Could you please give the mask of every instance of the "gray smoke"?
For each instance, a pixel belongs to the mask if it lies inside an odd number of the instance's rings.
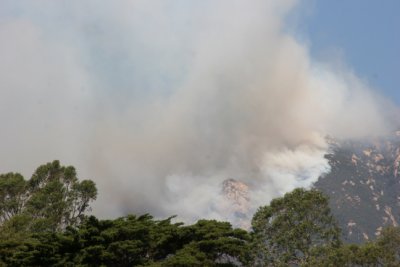
[[[224,211],[227,204],[220,194],[222,181],[233,177],[249,185],[251,197],[251,212],[271,199],[298,186],[308,186],[329,168],[324,156],[327,146],[324,137],[330,135],[342,138],[353,138],[382,134],[391,128],[386,119],[390,104],[375,93],[348,68],[333,66],[326,62],[318,62],[310,57],[307,47],[285,29],[285,16],[295,8],[296,1],[286,0],[220,0],[188,1],[184,0],[58,1],[21,1],[3,0],[0,5],[0,67],[1,171],[21,171],[28,176],[39,164],[55,159],[76,166],[81,177],[93,179],[99,187],[99,197],[94,209],[96,215],[109,217],[131,212],[149,212],[158,216],[178,214],[182,220],[191,221],[199,217],[235,220]]]

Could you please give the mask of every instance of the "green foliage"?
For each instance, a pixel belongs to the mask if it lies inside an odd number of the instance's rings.
[[[74,239],[81,245],[76,253],[78,262],[92,266],[106,265],[107,266],[127,266],[147,264],[151,259],[157,259],[166,257],[174,247],[178,246],[176,239],[178,226],[180,224],[171,224],[169,219],[161,221],[155,221],[150,215],[136,216],[131,215],[126,217],[121,218],[111,221],[100,221],[93,217],[91,217],[80,226],[78,231],[73,234]]]
[[[236,266],[344,266],[352,267],[371,266],[400,266],[400,228],[392,227],[384,229],[378,240],[360,245],[343,245],[340,240],[340,232],[330,212],[327,199],[320,191],[297,189],[281,198],[274,199],[268,206],[260,207],[254,216],[252,222],[252,233],[239,229],[233,229],[230,223],[213,220],[199,220],[195,224],[186,226],[181,223],[172,223],[173,217],[158,221],[148,214],[140,216],[130,215],[112,220],[100,220],[93,216],[83,216],[91,201],[96,198],[97,192],[95,184],[91,180],[78,181],[74,167],[62,167],[57,161],[38,167],[31,179],[26,181],[20,174],[12,173],[0,175],[0,266],[150,266],[157,267]]]
[[[25,206],[28,214],[34,218],[39,219],[45,224],[50,223],[52,227],[63,228],[69,225],[76,225],[83,217],[83,213],[88,207],[90,201],[95,199],[97,195],[97,191],[95,185],[92,181],[86,180],[79,182],[77,178],[75,169],[71,166],[67,167],[60,166],[59,161],[55,161],[39,167],[28,182],[29,185],[28,190],[30,197]]]
[[[76,253],[78,263],[86,264],[90,266],[117,266],[150,265],[159,264],[163,266],[218,266],[217,260],[223,261],[223,257],[240,258],[246,249],[248,234],[242,230],[234,230],[229,223],[203,220],[192,226],[184,226],[180,223],[171,223],[171,218],[159,221],[155,220],[149,215],[137,216],[130,215],[113,221],[99,221],[93,217],[84,223],[74,235],[74,239],[83,245]]]
[[[245,261],[249,236],[245,230],[232,229],[230,223],[202,220],[192,226],[184,226],[180,223],[171,223],[171,218],[164,220],[155,220],[149,215],[138,216],[130,215],[113,220],[99,220],[92,216],[88,218],[77,228],[68,227],[63,233],[51,232],[35,234],[28,240],[16,242],[0,242],[0,260],[10,266],[129,266],[233,266],[237,263]]]
[[[315,247],[336,247],[340,245],[339,237],[340,232],[330,212],[328,204],[328,200],[321,192],[314,190],[295,189],[292,193],[286,193],[284,197],[275,199],[271,201],[270,205],[259,208],[253,218],[252,223],[254,237],[253,250],[255,260],[254,265],[269,266],[277,266],[290,264],[297,265],[307,261]]]
[[[35,172],[30,179],[26,181],[20,174],[11,173],[0,175],[0,225],[3,230],[7,228],[10,232],[14,228],[15,232],[21,233],[24,227],[29,231],[54,231],[63,229],[69,225],[77,225],[83,218],[84,213],[89,207],[89,203],[97,197],[97,190],[95,185],[92,181],[88,180],[79,181],[76,175],[76,171],[72,166],[66,167],[61,166],[57,160],[53,162],[40,166]]]
[[[24,203],[26,199],[26,188],[27,184],[21,174],[15,173],[10,173],[6,174],[1,174],[0,177],[0,223],[4,222],[10,219],[17,214],[21,213]]]
[[[388,266],[400,266],[400,227],[387,227],[382,231],[380,236],[376,242],[376,244],[380,247],[381,251],[380,257],[382,262],[383,262]]]
[[[396,227],[388,227],[383,230],[380,237],[376,241],[358,245],[354,244],[342,245],[338,247],[319,247],[314,250],[312,257],[302,266],[321,266],[334,267],[339,266],[350,267],[377,266],[375,267],[393,266],[400,266],[400,228]]]
[[[183,241],[186,245],[173,256],[169,257],[164,263],[163,266],[234,266],[239,263],[244,264],[249,261],[249,246],[250,236],[246,231],[239,229],[233,229],[229,222],[220,222],[213,220],[200,220],[195,224],[190,226],[182,227],[180,232]]]

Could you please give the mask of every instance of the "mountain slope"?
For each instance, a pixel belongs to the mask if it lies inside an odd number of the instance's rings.
[[[330,139],[332,151],[326,157],[329,161],[331,168],[330,172],[320,177],[314,186],[330,196],[330,203],[332,211],[336,217],[343,231],[344,241],[358,243],[376,238],[384,226],[392,225],[397,226],[400,221],[400,173],[399,169],[400,159],[400,140],[399,131],[393,136],[373,140],[361,141],[344,141],[340,142]]]

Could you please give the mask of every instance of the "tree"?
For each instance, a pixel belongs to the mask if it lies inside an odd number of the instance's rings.
[[[70,166],[66,167],[60,165],[59,161],[54,161],[39,167],[27,182],[20,174],[11,173],[0,175],[0,225],[3,227],[9,227],[13,225],[20,225],[20,222],[25,221],[27,227],[35,231],[52,230],[59,230],[71,225],[77,225],[83,218],[84,213],[89,207],[89,203],[97,197],[97,190],[93,181],[87,180],[79,181],[74,167]]]
[[[6,174],[1,174],[0,177],[0,224],[10,219],[17,214],[21,213],[26,197],[26,182],[21,174],[15,173],[8,173]]]
[[[321,266],[334,267],[338,266],[351,267],[372,266],[381,267],[391,266],[395,267],[400,266],[400,228],[396,227],[390,227],[383,229],[380,236],[377,240],[358,245],[354,244],[348,244],[333,248],[324,248],[318,249],[318,253],[315,253],[304,266]]]
[[[141,216],[130,215],[112,220],[99,220],[93,216],[88,217],[77,227],[68,227],[64,232],[41,232],[33,234],[28,238],[16,241],[14,240],[0,241],[0,262],[8,266],[116,266],[120,267],[131,266],[241,266],[247,261],[249,235],[245,230],[233,229],[229,223],[205,220],[201,220],[194,225],[184,226],[180,223],[171,223],[172,217],[162,220],[154,220],[152,216],[146,214]]]
[[[336,247],[322,247],[315,249],[313,255],[301,266],[308,267],[318,266],[335,267],[339,266],[348,267],[376,266],[392,266],[390,265],[379,265],[379,258],[382,254],[381,250],[375,243],[371,242],[372,243],[361,244],[363,245],[351,244],[347,244]]]
[[[99,220],[93,216],[86,219],[76,228],[68,228],[64,235],[65,240],[69,240],[70,242],[66,242],[59,251],[64,259],[64,262],[72,262],[76,265],[95,266],[129,266],[148,265],[163,260],[169,255],[174,253],[183,246],[181,239],[178,233],[181,223],[171,223],[172,217],[164,220],[154,220],[152,216],[146,214],[141,216],[130,215],[112,220]]]
[[[196,224],[189,226],[181,227],[180,230],[182,241],[185,245],[173,255],[172,255],[163,262],[162,266],[179,266],[184,267],[199,266],[244,266],[249,260],[249,246],[250,236],[245,230],[239,229],[233,229],[230,223],[226,222],[220,222],[213,220],[199,220]]]
[[[281,266],[294,265],[298,266],[308,261],[315,249],[325,247],[338,247],[340,244],[340,231],[330,211],[328,204],[328,199],[320,192],[316,190],[295,189],[295,190],[284,195],[284,197],[272,200],[269,206],[260,207],[252,219],[253,237],[254,265],[259,266]]]
[[[384,266],[400,266],[400,228],[391,226],[383,229],[380,236],[377,240],[376,243],[381,250],[381,257],[380,262],[384,262]]]

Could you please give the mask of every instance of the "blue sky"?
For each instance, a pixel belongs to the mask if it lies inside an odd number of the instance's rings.
[[[400,20],[400,1],[396,0],[321,0],[317,1],[305,1],[300,7],[301,17],[296,20],[298,29],[309,41],[311,54],[316,58],[323,57],[331,51],[339,51],[345,61],[359,76],[365,80],[375,89],[392,99],[395,103],[400,104]]]

